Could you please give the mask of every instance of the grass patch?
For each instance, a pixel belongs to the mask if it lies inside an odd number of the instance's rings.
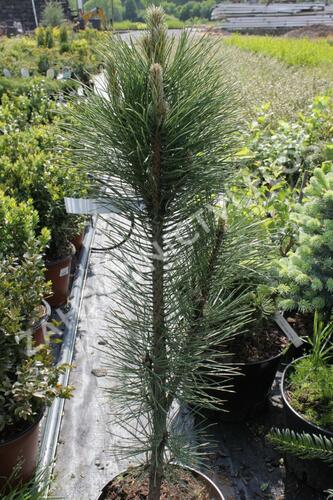
[[[317,95],[325,95],[332,86],[333,73],[329,74],[325,71],[320,71],[315,68],[290,67],[281,61],[253,52],[249,52],[228,43],[229,38],[223,38],[221,42],[220,54],[223,59],[227,60],[226,70],[229,78],[233,81],[237,92],[240,96],[243,118],[248,121],[254,118],[264,105],[268,104],[273,120],[286,119],[293,119],[298,112],[303,112]]]
[[[333,365],[323,365],[315,368],[310,358],[303,358],[297,362],[294,370],[289,379],[289,387],[288,394],[292,407],[304,416],[308,420],[321,427],[333,431]]]
[[[225,40],[226,45],[233,45],[245,50],[270,56],[282,61],[288,65],[297,66],[315,67],[327,65],[328,64],[333,65],[333,41],[328,39],[312,40],[306,38],[302,39],[291,39],[279,37],[259,36],[247,36],[235,34]]]

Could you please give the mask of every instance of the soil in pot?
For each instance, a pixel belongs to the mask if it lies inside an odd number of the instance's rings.
[[[162,483],[160,500],[165,500],[169,499],[178,500],[223,500],[223,496],[211,481],[199,472],[173,465],[172,472]],[[149,485],[148,474],[148,469],[143,467],[136,467],[129,470],[113,479],[103,490],[102,494],[98,500],[146,500],[148,497],[148,489]]]
[[[281,390],[285,413],[286,427],[298,432],[325,436],[331,439],[333,438],[333,366],[322,367],[322,372],[317,374],[307,356],[291,363],[285,368],[281,383]],[[286,465],[289,471],[293,472],[301,482],[319,491],[325,490],[332,487],[332,479],[333,469],[325,462],[318,460],[303,460],[289,454],[286,457]]]
[[[233,354],[232,358],[232,362],[236,364],[240,363],[239,370],[240,375],[232,377],[228,384],[232,385],[232,392],[221,391],[217,389],[213,389],[208,392],[213,396],[221,400],[221,409],[224,411],[214,412],[204,412],[208,416],[226,422],[240,422],[264,409],[279,365],[288,345],[288,340],[276,325],[269,323],[269,327],[261,333],[248,335],[246,338],[242,337],[236,339],[230,346],[230,350]],[[219,381],[214,377],[212,380],[213,385],[219,387]]]
[[[300,337],[311,336],[313,331],[313,314],[302,314],[296,311],[289,312],[285,312],[284,315],[287,321]]]
[[[4,487],[11,477],[10,487],[14,487],[29,481],[33,476],[36,464],[38,453],[39,423],[43,415],[42,412],[33,424],[27,424],[23,422],[21,428],[7,429],[0,434],[0,488]],[[13,478],[13,472],[19,463],[21,468],[16,472]]]
[[[47,298],[48,303],[53,307],[58,307],[66,303],[69,295],[70,275],[72,259],[72,255],[69,255],[61,259],[54,261],[46,261],[46,271],[45,276],[47,281],[51,281],[52,285],[52,295]]]

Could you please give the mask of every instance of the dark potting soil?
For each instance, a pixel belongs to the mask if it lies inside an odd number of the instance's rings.
[[[7,426],[1,433],[0,431],[0,445],[7,443],[7,442],[17,438],[34,424],[34,422],[29,422],[22,420],[18,422],[17,421],[16,425]]]
[[[233,354],[233,361],[243,363],[250,362],[263,361],[279,355],[284,350],[288,344],[288,340],[278,327],[273,324],[269,324],[266,329],[259,333],[251,333],[244,337],[240,336],[233,341],[230,346],[230,350]]]
[[[313,315],[311,314],[306,315],[295,312],[285,313],[286,319],[291,326],[296,332],[300,336],[308,336],[312,335],[313,329]]]
[[[161,494],[160,499],[163,500],[171,499],[176,500],[210,500],[211,496],[207,492],[206,486],[189,472],[177,467],[172,466],[173,469],[171,479],[162,481]],[[108,487],[106,500],[146,500],[148,497],[148,488],[149,484],[148,475],[148,471],[140,468],[134,468],[133,470],[118,476],[113,480],[111,485]]]

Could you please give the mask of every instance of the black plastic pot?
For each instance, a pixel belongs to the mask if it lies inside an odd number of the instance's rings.
[[[217,389],[213,389],[207,390],[208,394],[221,401],[221,411],[205,411],[203,412],[207,417],[217,419],[226,422],[241,422],[263,410],[265,407],[280,362],[285,352],[283,351],[277,355],[266,360],[246,363],[239,365],[239,375],[232,376],[229,383],[232,387],[232,392],[221,391]],[[218,387],[218,381],[215,376],[212,380],[212,384]],[[221,380],[221,387],[222,387],[225,380]]]
[[[7,487],[7,480],[12,477],[13,472],[16,466],[20,463],[22,468],[17,473],[11,482],[10,487],[15,487],[28,481],[32,478],[36,465],[38,453],[39,424],[43,416],[43,411],[36,417],[36,421],[28,426],[25,430],[19,433],[13,438],[0,444],[0,488]]]
[[[326,463],[317,459],[313,460],[304,460],[291,455],[287,453],[286,460],[286,464],[287,470],[293,473],[300,481],[317,490],[321,491],[332,488],[333,480],[333,468]],[[285,414],[285,421],[286,427],[297,432],[304,432],[309,434],[322,435],[332,439],[333,433],[325,429],[321,428],[307,420],[293,408],[288,400],[286,392],[286,382],[295,364],[299,360],[295,360],[285,368],[281,381],[281,392]]]
[[[218,487],[211,479],[201,472],[195,469],[185,466],[181,466],[185,469],[191,472],[195,476],[201,480],[207,487],[207,491],[210,497],[210,500],[226,500],[224,496]],[[108,488],[112,483],[115,478],[113,478],[103,489],[101,494],[98,498],[98,500],[105,500],[107,497]],[[116,477],[121,474],[124,475],[126,471],[117,475]]]

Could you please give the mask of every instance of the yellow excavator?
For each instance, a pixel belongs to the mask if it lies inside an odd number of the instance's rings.
[[[85,29],[90,22],[93,28],[101,30],[101,29],[108,30],[108,22],[104,11],[102,8],[96,7],[90,11],[84,12],[83,5],[83,0],[78,0],[78,15],[76,19],[76,23],[77,29]]]

